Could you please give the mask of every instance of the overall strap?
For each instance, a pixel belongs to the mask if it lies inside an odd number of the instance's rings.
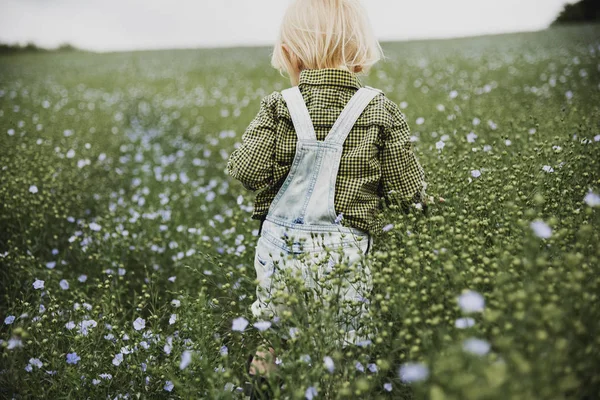
[[[343,144],[347,136],[362,113],[367,106],[373,99],[377,95],[382,92],[376,89],[369,87],[362,87],[353,96],[343,110],[325,139],[326,142]]]
[[[295,86],[281,91],[283,97],[286,103],[291,116],[292,120],[298,139],[309,140],[316,140],[316,136],[313,124],[298,86]]]

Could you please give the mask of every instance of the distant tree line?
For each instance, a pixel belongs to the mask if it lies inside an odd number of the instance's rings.
[[[10,44],[0,43],[0,54],[23,53],[62,52],[68,52],[79,51],[81,50],[72,45],[67,43],[61,45],[53,49],[49,49],[37,46],[35,43],[30,42],[24,45],[18,44]]]
[[[600,0],[582,0],[573,4],[566,4],[563,9],[551,25],[558,25],[570,23],[576,23],[600,21]]]

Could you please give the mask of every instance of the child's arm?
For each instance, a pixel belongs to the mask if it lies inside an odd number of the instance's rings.
[[[396,104],[390,101],[388,109],[391,113],[392,121],[391,126],[385,128],[383,148],[381,154],[382,176],[381,183],[381,191],[387,205],[396,204],[405,207],[410,204],[421,203],[425,208],[428,200],[425,192],[426,186],[424,171],[413,151],[410,139],[410,130],[405,118]]]
[[[250,123],[242,137],[243,144],[230,155],[227,167],[227,173],[234,178],[240,181],[246,189],[253,191],[261,190],[266,188],[272,184],[273,174],[272,164],[273,160],[275,142],[276,124],[276,112],[275,110],[277,102],[276,95],[277,91],[261,99],[260,109],[257,115]]]

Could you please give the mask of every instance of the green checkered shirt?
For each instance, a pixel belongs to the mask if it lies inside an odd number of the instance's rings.
[[[359,118],[344,143],[335,190],[334,206],[337,213],[342,213],[342,225],[357,228],[370,233],[379,232],[383,225],[382,198],[388,203],[405,204],[423,201],[425,194],[425,181],[424,172],[413,152],[408,125],[398,106],[381,93],[373,99]],[[262,220],[266,215],[270,205],[289,172],[294,158],[297,138],[289,112],[280,92],[274,92],[262,99],[259,112],[242,136],[243,144],[231,154],[227,167],[227,173],[242,183],[245,188],[257,192],[252,218]],[[312,120],[318,140],[324,140],[342,110],[356,91],[363,86],[353,72],[337,69],[322,69],[318,70],[303,70],[300,75],[299,87]]]

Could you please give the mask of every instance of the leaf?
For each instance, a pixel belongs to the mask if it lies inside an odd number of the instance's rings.
[[[505,382],[506,378],[506,362],[497,362],[485,368],[485,374],[488,381],[491,387],[496,388],[500,386]]]
[[[430,400],[445,400],[446,396],[443,390],[443,389],[436,385],[433,385],[430,390]]]

